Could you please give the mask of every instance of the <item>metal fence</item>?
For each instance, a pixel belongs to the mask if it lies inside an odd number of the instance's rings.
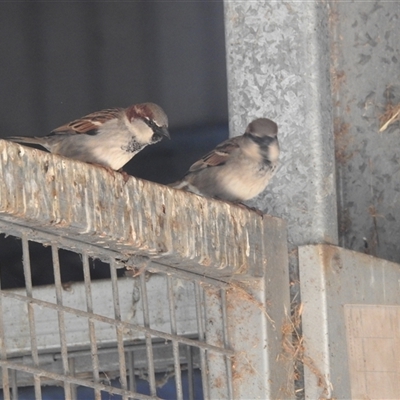
[[[63,159],[49,154],[0,141],[0,171],[4,178],[0,185],[0,232],[13,237],[0,240],[2,289],[0,293],[0,347],[3,399],[23,398],[27,387],[31,387],[36,399],[49,398],[48,389],[60,386],[66,399],[87,398],[167,398],[287,398],[291,397],[290,362],[281,357],[282,331],[289,307],[286,236],[284,223],[277,218],[264,217],[242,208],[203,198],[132,178],[125,184],[122,179],[96,167]],[[17,268],[18,261],[22,267],[24,287],[7,289],[3,279],[5,268]],[[54,277],[54,285],[36,286],[35,275],[38,269]],[[79,268],[82,272],[83,282],[67,282],[68,271]],[[94,270],[107,269],[110,279],[93,280]],[[13,243],[13,255],[6,243]]]
[[[185,275],[154,265],[145,269],[157,273],[148,275],[143,269],[136,278],[117,279],[115,259],[110,258],[111,281],[91,282],[88,256],[82,248],[82,263],[85,279],[84,283],[75,283],[64,290],[61,281],[58,246],[62,245],[62,239],[50,242],[53,260],[55,287],[32,287],[28,238],[30,234],[22,228],[20,232],[26,282],[26,289],[2,291],[2,321],[3,365],[15,371],[9,375],[3,367],[3,384],[6,394],[10,386],[14,395],[19,384],[34,385],[36,396],[40,397],[41,378],[47,384],[63,381],[66,397],[76,398],[76,385],[91,387],[99,397],[101,391],[139,398],[149,398],[135,391],[135,376],[144,376],[149,383],[150,395],[156,396],[156,372],[172,370],[175,381],[177,398],[183,398],[183,389],[181,375],[181,363],[188,372],[187,397],[193,399],[193,369],[201,367],[203,388],[206,398],[209,381],[205,365],[205,351],[210,351],[221,358],[226,368],[219,372],[227,378],[228,383],[226,397],[231,398],[232,376],[229,356],[233,356],[233,351],[227,348],[225,333],[220,347],[205,343],[204,321],[205,313],[204,291],[202,287],[206,282],[206,278],[194,278],[189,274]],[[219,293],[222,324],[226,332],[225,284],[214,281],[212,285]],[[119,388],[114,388],[105,382],[119,376]],[[164,347],[164,354],[155,362],[154,353]],[[115,352],[113,358],[103,356]],[[39,360],[49,366],[44,369]],[[81,365],[79,370],[78,359]]]

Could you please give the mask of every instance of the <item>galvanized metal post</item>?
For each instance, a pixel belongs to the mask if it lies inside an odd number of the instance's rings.
[[[400,50],[399,46],[400,28],[400,2],[376,1],[374,2],[334,2],[331,17],[333,39],[332,54],[333,89],[335,98],[335,121],[336,163],[338,180],[340,231],[341,246],[400,263],[400,253],[398,249],[398,239],[400,235],[400,168],[399,159],[400,137],[400,122],[389,124],[386,130],[379,132],[380,127],[389,121],[390,115],[384,112],[400,108]]]
[[[281,165],[266,191],[253,201],[256,206],[270,214],[280,216],[288,221],[289,241],[291,247],[308,243],[338,243],[332,108],[330,81],[329,30],[328,26],[329,6],[326,2],[273,1],[239,2],[225,0],[225,16],[230,124],[231,136],[242,134],[247,124],[255,117],[267,116],[279,124],[279,138],[281,146]]]
[[[269,213],[285,219],[288,224],[289,257],[291,278],[292,303],[300,302],[297,246],[314,243],[338,244],[338,235],[332,95],[330,80],[330,40],[329,21],[330,9],[329,2],[269,1],[240,2],[225,0],[225,18],[230,126],[231,136],[242,134],[247,124],[254,118],[264,116],[275,120],[279,127],[279,138],[281,150],[280,167],[266,190],[249,204]]]

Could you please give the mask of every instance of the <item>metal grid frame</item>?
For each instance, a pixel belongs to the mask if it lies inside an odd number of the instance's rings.
[[[63,385],[66,399],[75,399],[78,386],[92,387],[96,400],[105,392],[128,398],[157,398],[157,372],[174,375],[177,399],[194,398],[193,383],[194,368],[201,369],[203,398],[291,398],[287,386],[291,362],[278,360],[281,350],[282,330],[289,304],[286,227],[282,220],[257,214],[249,210],[133,178],[126,182],[102,169],[0,140],[0,172],[4,178],[0,183],[0,231],[22,239],[23,265],[26,283],[25,289],[0,290],[0,362],[5,399],[15,397],[22,378],[30,376],[37,400],[42,397],[42,385],[56,382]],[[29,246],[31,241],[51,247],[55,286],[42,287],[32,286]],[[72,284],[72,291],[63,291],[60,270],[59,248],[81,254],[84,282]],[[109,265],[111,279],[91,282],[89,269],[89,258],[97,258]],[[148,382],[149,394],[140,393],[134,384],[134,375],[143,376]],[[117,269],[124,267],[137,271],[137,277],[117,278]],[[81,374],[84,357],[89,360],[90,375]],[[190,384],[183,385],[183,368],[187,368]],[[105,382],[118,377],[118,388]]]
[[[1,363],[2,369],[2,379],[5,399],[15,398],[17,391],[16,372],[19,371],[31,374],[34,379],[35,397],[41,398],[40,378],[44,377],[54,381],[63,381],[66,398],[76,398],[76,385],[89,387],[95,389],[95,398],[100,400],[100,391],[121,395],[125,398],[145,399],[157,397],[155,370],[152,339],[158,338],[172,343],[176,391],[178,399],[183,399],[179,345],[199,348],[200,354],[204,398],[209,398],[206,353],[211,352],[221,356],[226,367],[226,376],[228,381],[227,398],[232,398],[232,371],[230,358],[234,355],[234,351],[227,345],[226,298],[224,292],[230,287],[227,283],[188,273],[184,274],[162,265],[150,264],[135,278],[140,284],[143,318],[144,322],[143,326],[127,322],[122,319],[115,259],[103,254],[103,258],[110,257],[111,285],[114,313],[114,319],[93,312],[92,286],[96,282],[91,282],[89,268],[89,257],[82,244],[82,261],[85,279],[84,283],[85,289],[86,311],[63,305],[63,292],[60,274],[60,266],[57,249],[67,246],[62,246],[59,239],[54,238],[51,242],[54,269],[56,301],[52,303],[34,297],[31,279],[29,247],[30,229],[20,228],[11,231],[20,231],[26,281],[25,296],[13,290],[1,290],[0,302],[5,298],[24,303],[28,316],[32,365],[18,363],[7,357],[7,350],[16,350],[2,345]],[[57,312],[60,341],[60,354],[63,369],[62,374],[53,372],[40,366],[35,319],[35,307],[37,313],[37,307],[50,309]],[[70,314],[87,319],[90,342],[90,352],[92,360],[93,375],[91,381],[74,377],[73,357],[69,357],[65,314]],[[116,331],[120,382],[121,389],[101,383],[95,325],[96,320],[114,327]],[[198,329],[198,339],[189,338],[178,333],[173,280],[177,278],[192,282],[194,288]],[[146,279],[146,271],[163,275],[167,286],[170,327],[170,333],[150,328],[149,306]],[[123,333],[130,330],[138,331],[144,336],[147,359],[148,378],[150,389],[150,397],[135,391],[132,352],[125,349]],[[204,292],[202,286],[206,282],[221,292],[221,303],[223,323],[222,346],[216,346],[206,342],[204,324],[205,308]],[[4,328],[0,332],[1,343],[8,343]],[[188,367],[192,372],[189,376],[189,387],[193,386],[193,364]],[[3,312],[0,306],[1,327],[5,326]],[[12,370],[9,377],[8,369]],[[192,393],[188,398],[194,398]],[[130,377],[128,386],[127,376]]]

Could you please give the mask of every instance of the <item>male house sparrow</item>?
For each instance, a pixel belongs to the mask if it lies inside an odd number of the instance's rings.
[[[183,179],[176,183],[171,184],[172,187],[189,191],[203,196],[216,198],[233,202],[241,202],[249,200],[263,191],[276,170],[280,151],[277,136],[278,128],[276,123],[269,119],[261,118],[253,121],[248,125],[244,134],[227,140],[218,145],[215,149],[193,164]]]
[[[162,108],[153,103],[134,104],[126,109],[119,108],[107,109],[92,113],[53,130],[49,135],[42,137],[9,137],[8,140],[21,143],[37,144],[42,146],[52,153],[82,161],[101,165],[114,170],[120,170],[131,158],[145,147],[158,142],[165,137],[170,138],[168,130],[168,119]]]

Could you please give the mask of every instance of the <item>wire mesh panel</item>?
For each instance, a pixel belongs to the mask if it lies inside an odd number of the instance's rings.
[[[76,398],[77,390],[81,387],[92,388],[94,398],[100,398],[101,393],[119,394],[125,397],[143,398],[160,396],[161,388],[171,379],[175,384],[174,393],[178,399],[195,398],[194,388],[195,370],[201,370],[200,375],[196,379],[203,382],[197,390],[198,396],[208,398],[209,377],[205,354],[212,354],[226,364],[234,353],[223,340],[218,347],[205,341],[204,326],[205,306],[203,289],[198,277],[162,271],[164,267],[148,266],[152,273],[144,269],[135,271],[137,276],[117,278],[116,262],[111,258],[109,265],[111,280],[92,281],[89,268],[89,258],[83,250],[80,256],[85,282],[67,283],[61,281],[59,247],[54,243],[50,244],[55,286],[32,286],[29,244],[29,235],[21,231],[22,251],[26,288],[1,290],[2,346],[2,381],[4,398],[16,397],[17,387],[33,386],[37,398],[41,398],[41,385],[62,385],[66,398]],[[228,391],[232,384],[232,375],[230,369],[221,371],[229,383],[225,398],[231,398]],[[227,284],[216,281],[212,285],[220,292]],[[138,389],[140,379],[147,382]]]
[[[286,231],[283,221],[228,204],[132,178],[127,182],[103,169],[0,141],[0,210],[0,358],[2,395],[4,399],[19,398],[120,398],[124,399],[167,398],[187,399],[242,398],[291,398],[285,391],[291,368],[278,360],[281,351],[282,329],[289,306]]]

